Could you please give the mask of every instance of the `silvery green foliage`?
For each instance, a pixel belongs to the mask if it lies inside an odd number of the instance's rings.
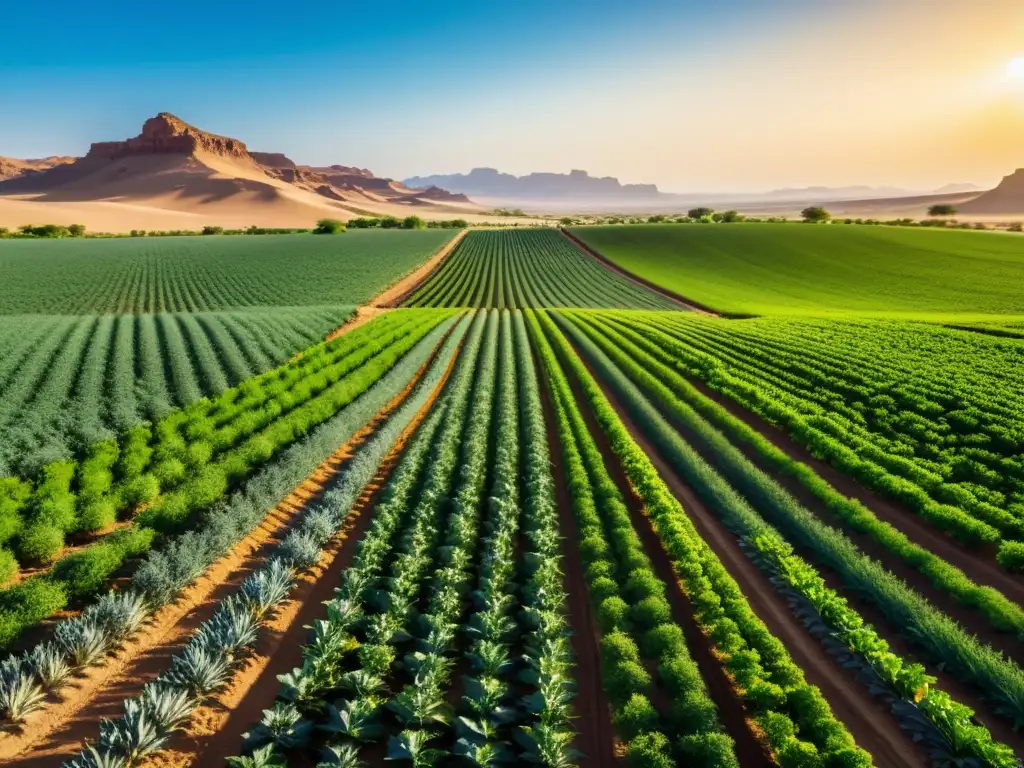
[[[321,545],[312,534],[300,530],[293,530],[286,537],[280,546],[277,554],[281,559],[291,561],[296,569],[306,569],[315,564],[321,554]]]
[[[328,542],[337,532],[341,518],[337,512],[331,510],[340,510],[343,502],[334,503],[336,496],[333,492],[328,492],[324,497],[325,504],[318,506],[306,515],[301,524],[301,528],[322,546]]]
[[[52,690],[61,687],[72,673],[72,669],[60,647],[54,643],[48,642],[36,646],[26,659],[26,666],[33,670],[45,688]]]
[[[170,671],[164,676],[169,683],[189,691],[195,696],[204,696],[225,684],[229,675],[228,659],[221,650],[210,648],[204,643],[194,641],[189,643],[181,654],[173,658]]]
[[[110,639],[115,642],[120,642],[135,634],[150,616],[150,612],[142,595],[131,591],[110,592],[84,611],[83,618],[104,630]]]
[[[260,571],[251,575],[242,585],[242,594],[255,608],[259,615],[263,615],[272,608],[284,601],[294,584],[294,572],[283,559],[273,559]]]
[[[286,763],[282,757],[275,751],[273,744],[268,744],[263,747],[254,750],[252,756],[232,757],[227,758],[227,763],[230,768],[286,768]]]
[[[126,768],[128,760],[125,756],[89,745],[78,756],[64,764],[69,768]]]
[[[76,619],[58,625],[55,631],[55,642],[60,645],[76,668],[86,667],[100,660],[112,646],[110,635],[103,628],[87,617],[83,616]]]
[[[11,658],[0,664],[0,711],[6,719],[15,722],[20,722],[29,714],[41,708],[45,697],[45,691],[32,673],[20,659]]]
[[[251,605],[241,596],[233,595],[224,602],[216,614],[200,628],[196,635],[196,641],[204,643],[211,649],[221,649],[223,653],[233,656],[243,649],[252,646],[257,639],[259,623]]]
[[[165,682],[159,680],[145,686],[140,700],[143,707],[150,713],[161,728],[168,730],[175,730],[189,717],[198,704],[197,700],[191,697],[188,692]]]
[[[358,758],[359,748],[356,744],[346,743],[348,744],[328,744],[321,752],[322,759],[316,768],[361,768],[365,763]]]

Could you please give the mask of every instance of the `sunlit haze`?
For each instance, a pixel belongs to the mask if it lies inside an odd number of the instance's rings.
[[[1017,0],[861,0],[852,3],[805,0],[740,0],[726,5],[660,0],[491,3],[447,2],[436,8],[402,1],[385,8],[322,2],[281,4],[225,2],[149,6],[119,1],[96,5],[61,0],[44,4],[19,3],[5,10],[5,28],[40,32],[6,35],[0,51],[0,155],[19,157],[85,153],[90,142],[132,136],[146,117],[166,109],[207,130],[240,138],[255,150],[283,152],[300,163],[358,165],[397,178],[489,166],[517,174],[578,168],[630,182],[652,182],[669,191],[755,191],[790,186],[870,184],[929,190],[952,182],[992,183],[1024,163],[1024,4]]]

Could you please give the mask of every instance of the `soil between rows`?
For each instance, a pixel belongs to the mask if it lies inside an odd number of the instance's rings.
[[[676,472],[644,434],[612,392],[591,370],[592,375],[632,438],[650,459],[663,480],[680,503],[704,540],[738,583],[751,608],[776,638],[783,642],[808,682],[821,690],[837,719],[844,723],[860,747],[871,753],[877,764],[888,767],[929,765],[927,751],[906,736],[884,702],[871,696],[866,688],[830,657],[818,641],[809,635],[791,612],[785,600],[743,552],[734,536],[706,507],[695,492]],[[672,562],[656,533],[647,525],[656,540],[647,553],[656,561],[654,555]],[[613,465],[618,482],[629,483],[616,459]],[[599,427],[594,426],[603,450],[612,451]],[[677,578],[673,576],[672,584],[681,592]],[[718,700],[709,680],[709,689],[718,704]]]

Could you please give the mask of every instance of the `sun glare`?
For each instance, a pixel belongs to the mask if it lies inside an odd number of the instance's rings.
[[[1013,59],[1007,66],[1007,74],[1011,77],[1024,79],[1024,56]]]

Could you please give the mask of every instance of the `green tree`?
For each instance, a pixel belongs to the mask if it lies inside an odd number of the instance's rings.
[[[402,228],[407,229],[427,229],[426,224],[422,218],[416,215],[412,215],[405,218],[402,222]]]
[[[71,224],[68,228],[69,235],[72,237],[81,237],[85,235],[86,230],[86,226],[81,224]]]
[[[929,207],[928,211],[928,215],[932,217],[949,216],[953,216],[957,214],[957,210],[954,205],[946,204],[936,204]]]
[[[829,221],[831,218],[831,214],[824,208],[816,206],[812,206],[804,209],[801,213],[801,215],[806,222],[813,223],[823,223]]]
[[[346,229],[344,222],[334,219],[325,218],[318,221],[316,226],[313,230],[314,234],[333,234],[344,233]]]
[[[379,227],[387,229],[394,229],[402,227],[402,221],[396,217],[392,216],[385,216],[380,221]]]
[[[705,207],[698,207],[688,211],[688,218],[696,220],[702,220],[713,215],[715,210]]]
[[[202,231],[202,235],[218,235],[223,234],[225,228],[218,226],[214,226],[208,225],[203,227]]]

